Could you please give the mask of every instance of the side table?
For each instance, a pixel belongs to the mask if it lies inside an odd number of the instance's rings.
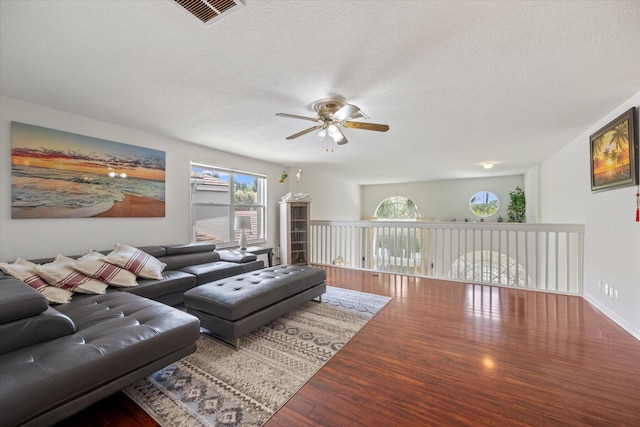
[[[273,266],[273,248],[267,247],[254,246],[250,246],[245,249],[245,251],[256,255],[266,254],[268,258],[268,266],[271,267]]]

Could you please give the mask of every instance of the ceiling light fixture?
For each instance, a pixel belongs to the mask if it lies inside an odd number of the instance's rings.
[[[326,140],[326,151],[334,151],[335,145],[343,145],[348,143],[347,138],[342,128],[351,128],[381,132],[385,132],[389,130],[389,125],[362,122],[352,121],[355,119],[369,119],[357,106],[345,103],[343,100],[331,99],[315,102],[313,108],[317,115],[315,118],[283,113],[275,113],[278,116],[305,120],[319,123],[313,126],[286,138],[288,140],[294,139],[317,130],[317,136],[319,140],[323,142]]]
[[[318,132],[317,137],[322,142],[326,142],[326,146],[325,150],[333,152],[335,150],[336,144],[339,145],[345,144],[347,141],[343,133],[333,121],[327,121]]]
[[[494,164],[493,162],[486,162],[482,164],[483,168],[488,169],[486,170],[493,168]]]
[[[342,133],[335,124],[331,123],[328,127],[327,133],[328,133],[335,143],[338,143],[344,139],[344,135]]]

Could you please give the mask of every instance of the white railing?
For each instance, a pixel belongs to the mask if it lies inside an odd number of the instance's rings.
[[[582,295],[583,275],[583,253],[584,225],[551,224],[424,222],[370,221],[339,222],[333,221],[311,221],[311,263],[321,265],[335,265],[358,269],[389,272],[441,279],[523,288],[576,295]]]

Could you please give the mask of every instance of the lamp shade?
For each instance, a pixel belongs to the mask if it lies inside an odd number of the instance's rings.
[[[251,229],[251,220],[249,216],[236,216],[234,222],[234,229],[237,230],[247,230]]]

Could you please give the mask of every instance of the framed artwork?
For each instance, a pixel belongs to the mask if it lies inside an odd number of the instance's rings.
[[[12,168],[11,217],[15,219],[44,218],[134,217],[165,217],[165,152],[16,122],[11,122],[12,151],[11,156]]]
[[[638,141],[636,117],[636,108],[633,107],[595,133],[590,138],[591,184],[592,192],[604,191],[638,184]]]

